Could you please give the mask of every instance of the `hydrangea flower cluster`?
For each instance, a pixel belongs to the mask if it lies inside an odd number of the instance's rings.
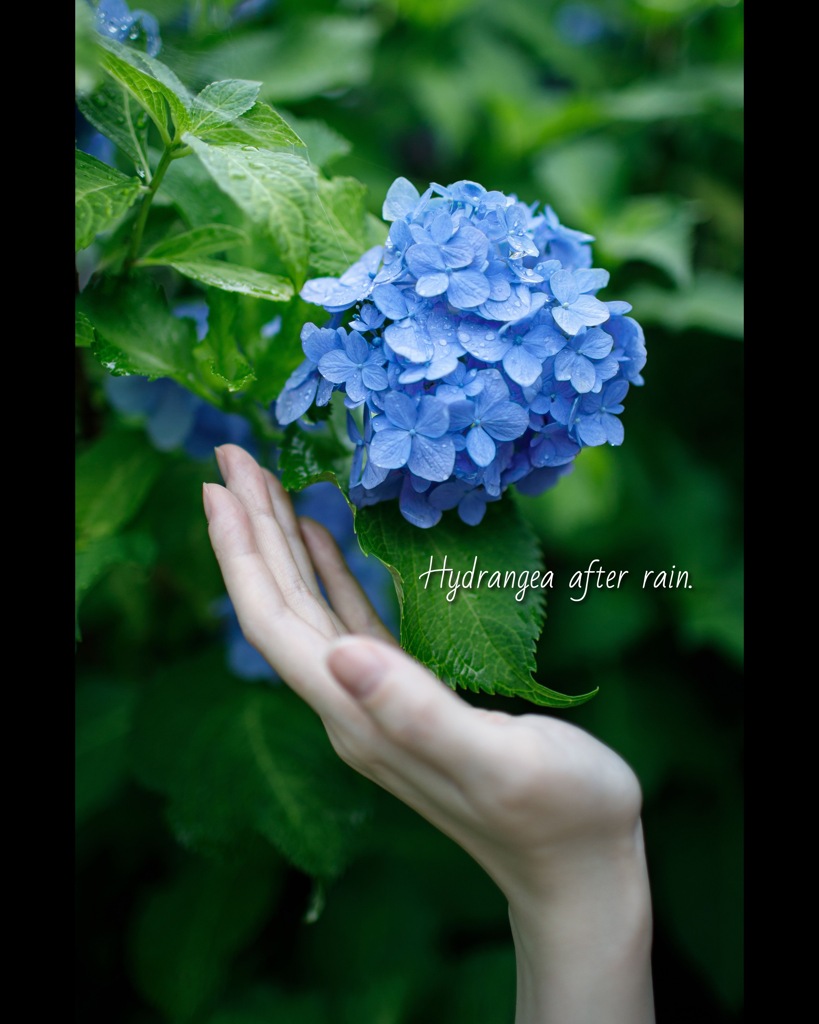
[[[642,328],[628,314],[629,303],[600,301],[596,293],[609,282],[608,271],[592,268],[591,236],[563,226],[549,205],[540,213],[515,198],[466,180],[445,187],[434,183],[421,195],[407,179],[397,178],[386,195],[382,217],[392,223],[385,245],[372,248],[340,277],[309,280],[300,292],[303,299],[323,307],[332,317],[323,327],[306,323],[301,336],[305,359],[289,378],[276,403],[276,416],[283,425],[299,420],[314,404],[325,406],[336,389],[345,393],[350,441],[355,445],[349,495],[358,508],[397,497],[403,517],[420,527],[432,527],[452,507],[468,525],[481,522],[488,502],[497,501],[510,483],[526,494],[539,494],[567,473],[582,447],[622,443],[624,432],[619,416],[630,384],[641,384],[646,353]]]

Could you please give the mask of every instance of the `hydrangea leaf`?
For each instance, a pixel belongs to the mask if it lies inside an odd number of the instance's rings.
[[[110,803],[120,790],[128,775],[127,744],[136,692],[133,686],[121,680],[88,680],[78,680],[76,691],[75,789],[75,820],[78,825],[89,818],[94,812]]]
[[[637,285],[628,292],[626,297],[640,312],[641,321],[661,324],[676,331],[697,328],[740,339],[744,337],[744,289],[741,281],[722,273],[711,271],[704,271],[695,276],[692,286],[683,290],[675,291],[648,284]]]
[[[228,79],[207,84],[191,103],[189,130],[195,134],[204,135],[210,129],[233,121],[251,108],[255,104],[262,82],[237,79]]]
[[[175,317],[168,307],[164,292],[150,280],[135,277],[126,281],[108,281],[96,288],[87,288],[80,297],[80,309],[91,319],[98,338],[90,349],[111,374],[135,373],[154,379],[167,375],[190,387],[194,383],[195,363],[193,353],[196,342],[195,325],[190,319]]]
[[[112,40],[106,40],[101,43],[103,49],[101,64],[105,71],[134,97],[137,102],[145,109],[155,124],[166,145],[173,137],[172,126],[179,134],[187,128],[190,118],[188,110],[192,98],[186,88],[166,65],[142,53]]]
[[[280,867],[255,853],[253,858],[244,857],[226,862],[187,857],[170,880],[153,889],[135,920],[131,937],[131,963],[136,985],[147,1000],[161,1011],[164,1019],[179,1024],[190,1024],[208,1010],[226,984],[231,964],[237,954],[261,929],[270,913],[279,882]]]
[[[285,147],[303,147],[305,143],[290,124],[269,105],[259,101],[243,114],[230,122],[214,123],[192,129],[192,133],[214,144],[227,144],[248,145],[270,149]]]
[[[77,548],[75,555],[75,637],[78,642],[81,638],[79,623],[79,612],[83,598],[89,589],[115,565],[128,564],[145,568],[151,565],[156,555],[156,545],[152,537],[142,531],[131,531],[113,536],[104,536],[83,542],[82,546]]]
[[[287,112],[287,124],[297,133],[302,145],[306,148],[309,160],[315,166],[324,168],[336,160],[350,153],[352,146],[350,142],[323,121],[299,118]]]
[[[237,318],[239,311],[239,301],[236,295],[228,291],[213,289],[208,292],[208,333],[203,343],[212,355],[211,368],[215,374],[225,381],[230,391],[240,390],[256,379],[252,368],[244,358],[237,344]]]
[[[235,74],[238,68],[248,77],[263,80],[262,96],[266,101],[281,103],[307,99],[332,90],[348,88],[367,81],[372,63],[372,50],[380,32],[376,21],[360,11],[351,16],[322,12],[282,20],[280,26],[258,26],[253,33],[227,34],[199,57],[199,64],[191,70],[201,82]]]
[[[75,345],[78,347],[90,347],[95,339],[95,333],[92,323],[86,315],[78,311],[75,316]]]
[[[159,263],[163,264],[173,260],[188,260],[221,252],[237,245],[247,243],[248,239],[247,234],[240,229],[226,224],[207,224],[163,240],[153,247],[139,262],[143,264]]]
[[[611,216],[602,223],[597,233],[600,251],[609,259],[646,261],[664,270],[679,288],[686,288],[691,285],[692,271],[693,228],[699,216],[693,203],[679,201],[667,196],[638,196],[625,203],[615,216]]]
[[[168,796],[168,815],[178,839],[186,845],[215,853],[235,852],[259,836],[277,848],[285,858],[306,872],[325,879],[336,876],[348,861],[370,801],[365,781],[337,757],[317,716],[286,687],[250,687],[231,677],[224,665],[221,649],[169,667],[146,686],[136,712],[132,739],[135,769],[143,784]]]
[[[296,424],[292,424],[286,429],[278,463],[282,484],[286,489],[297,491],[319,481],[330,481],[335,483],[348,477],[351,453],[334,434],[326,430],[309,432],[299,430]]]
[[[129,92],[124,87],[107,78],[99,87],[89,94],[76,96],[77,106],[85,118],[100,132],[112,140],[118,148],[130,158],[137,167],[148,166],[147,145],[147,134],[148,118],[145,111],[133,100]]]
[[[226,193],[220,189],[209,174],[198,160],[179,159],[172,162],[163,180],[161,188],[154,201],[155,205],[166,201],[175,207],[185,223],[191,227],[199,227],[217,223],[221,225],[230,224],[237,227],[245,224],[243,213]]]
[[[315,212],[310,222],[310,271],[313,276],[333,276],[341,274],[361,257],[366,248],[367,231],[365,201],[366,187],[354,178],[336,177],[328,181],[319,177]]]
[[[141,430],[111,430],[76,458],[75,512],[78,549],[82,549],[90,542],[114,535],[131,520],[143,503],[162,466],[162,457],[152,446]]]
[[[219,260],[165,260],[157,261],[170,266],[186,277],[216,288],[274,302],[286,301],[292,297],[293,289],[289,280],[278,275],[269,274],[239,265]]]
[[[455,515],[447,515],[431,530],[420,530],[404,520],[396,504],[385,502],[356,511],[355,524],[362,550],[379,558],[392,571],[401,606],[401,645],[452,687],[523,698],[542,706],[567,707],[586,702],[594,693],[572,696],[561,694],[540,685],[531,677],[536,668],[535,645],[545,618],[545,589],[528,589],[522,601],[516,601],[516,585],[501,586],[508,572],[514,572],[518,587],[521,572],[543,571],[536,539],[509,502],[488,506],[484,519],[478,526],[466,528]],[[448,602],[448,577],[441,573],[422,579],[422,573],[443,567],[445,558],[447,567],[464,575],[478,561],[472,589],[462,589]],[[480,588],[476,587],[478,571],[488,572]],[[501,575],[494,589],[488,585],[495,571]]]
[[[304,158],[291,153],[249,149],[238,145],[210,145],[187,133],[183,138],[195,152],[218,186],[256,223],[263,227],[275,245],[286,269],[298,287],[303,283],[307,269],[309,219],[312,213],[316,186],[316,172]]]
[[[75,153],[75,249],[79,251],[91,244],[99,233],[113,227],[134,203],[144,189],[140,178],[126,175],[78,149]]]
[[[289,376],[304,359],[300,336],[304,323],[309,320],[315,308],[296,296],[282,309],[280,329],[274,336],[266,336],[260,331],[247,333],[244,340],[247,357],[254,366],[257,380],[252,384],[250,395],[264,405],[274,403]]]

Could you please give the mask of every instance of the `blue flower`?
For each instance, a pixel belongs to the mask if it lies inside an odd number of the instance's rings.
[[[608,271],[592,267],[591,236],[562,225],[549,205],[542,210],[467,179],[445,186],[433,182],[422,195],[408,179],[398,178],[389,189],[383,205],[383,219],[392,222],[385,245],[370,250],[339,278],[321,278],[305,284],[301,296],[322,306],[334,319],[324,328],[306,324],[302,339],[306,360],[291,376],[275,406],[280,422],[291,422],[306,413],[312,402],[326,405],[335,389],[344,392],[346,407],[363,407],[363,430],[350,424],[351,455],[350,500],[360,507],[396,498],[406,520],[427,529],[453,508],[465,523],[479,523],[489,501],[497,500],[510,485],[526,493],[538,493],[564,476],[583,447],[622,441],[622,400],[630,384],[641,384],[646,355],[644,335],[625,302],[599,300],[597,293],[609,283]],[[349,336],[339,326],[346,311]]]
[[[159,24],[155,16],[146,11],[140,10],[131,11],[127,3],[122,0],[99,0],[95,14],[95,22],[97,31],[106,37],[124,43],[137,41],[141,39],[144,43],[147,54],[152,57],[156,56],[161,48]]]
[[[429,481],[444,481],[451,475],[454,463],[455,450],[452,438],[447,436],[449,425],[449,408],[445,402],[430,396],[422,396],[417,405],[408,395],[393,391],[385,397],[383,417],[377,417],[373,424],[376,432],[370,448],[370,457],[377,466],[388,469],[396,469],[406,466],[414,473]]]

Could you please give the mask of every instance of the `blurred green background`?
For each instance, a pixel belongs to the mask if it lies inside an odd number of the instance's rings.
[[[655,907],[655,982],[659,1021],[732,1024],[742,1020],[742,284],[742,155],[743,4],[708,0],[280,0],[271,3],[143,0],[161,22],[163,60],[193,89],[227,76],[262,80],[262,93],[322,154],[333,175],[349,174],[368,184],[371,212],[378,214],[387,186],[401,174],[419,186],[463,178],[554,207],[563,223],[594,235],[594,263],[613,272],[604,298],[630,300],[647,336],[646,387],[632,389],[625,404],[625,445],[584,450],[573,473],[540,498],[513,498],[537,532],[557,581],[537,655],[541,682],[564,693],[601,689],[592,703],[562,714],[607,742],[635,767],[645,791],[644,821]],[[514,963],[503,897],[458,848],[382,792],[365,786],[369,809],[340,876],[320,886],[255,835],[226,855],[191,833],[189,808],[210,793],[207,743],[183,767],[184,792],[169,780],[174,752],[211,708],[254,686],[231,677],[214,602],[224,593],[201,516],[201,481],[218,479],[215,464],[153,450],[107,402],[101,367],[78,355],[78,451],[125,451],[119,522],[132,532],[130,557],[94,572],[84,591],[77,656],[78,1021],[111,1024],[314,1024],[502,1024],[513,1019]],[[596,557],[606,569],[629,569],[622,587],[572,602],[567,579]],[[693,589],[642,588],[643,571],[686,570]],[[162,679],[192,679],[190,691],[164,703]],[[528,711],[524,704],[468,696],[475,702]],[[321,739],[307,722],[305,743]]]

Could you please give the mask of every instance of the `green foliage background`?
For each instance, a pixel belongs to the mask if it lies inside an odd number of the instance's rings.
[[[562,694],[600,693],[583,707],[556,710],[611,744],[641,777],[656,920],[655,970],[659,1020],[734,1023],[742,1019],[742,435],[741,431],[742,117],[742,4],[724,0],[503,0],[280,0],[234,21],[230,1],[143,0],[161,21],[164,61],[193,93],[216,79],[261,81],[258,99],[273,106],[303,138],[322,177],[338,265],[322,266],[322,240],[312,244],[312,273],[338,273],[366,238],[391,180],[402,174],[421,186],[465,178],[554,207],[565,224],[595,235],[595,264],[613,271],[607,297],[627,298],[647,333],[646,385],[627,397],[623,448],[586,449],[569,477],[539,499],[507,498],[538,537],[556,581],[537,648],[537,680]],[[224,329],[209,336],[206,365],[194,355],[191,322],[151,319],[158,285],[182,281],[180,297],[224,287],[181,265],[165,235],[172,211],[157,200],[144,236],[159,275],[118,293],[116,285],[81,297],[77,358],[78,505],[77,808],[80,1021],[113,1024],[394,1024],[511,1022],[514,964],[503,898],[455,845],[336,760],[315,718],[284,690],[232,678],[211,604],[223,591],[201,516],[201,481],[218,479],[216,467],[153,448],[142,430],[109,407],[102,386],[106,367],[175,377],[228,412],[245,396],[269,403],[296,362],[300,309],[277,351],[249,351],[250,367],[225,340],[238,322],[249,335],[278,307],[249,290],[308,273],[296,251],[271,253],[229,204],[197,213],[202,194],[192,159],[172,166],[165,181],[169,198],[218,233],[198,238],[203,260],[232,242],[228,260],[209,260],[244,289],[241,300],[220,299]],[[122,217],[105,250],[114,263],[128,250],[141,185],[124,169],[108,175],[104,217]],[[596,558],[607,569],[629,569],[624,585],[573,602],[567,581]],[[642,588],[643,571],[685,569],[694,589]],[[163,346],[137,351],[128,324],[131,311]],[[523,701],[468,693],[474,703],[530,711]],[[96,79],[79,31],[77,57],[85,89]],[[93,241],[99,208],[91,204],[83,242]],[[78,253],[80,272],[99,256],[91,246]],[[264,279],[241,277],[235,266],[253,266]]]

